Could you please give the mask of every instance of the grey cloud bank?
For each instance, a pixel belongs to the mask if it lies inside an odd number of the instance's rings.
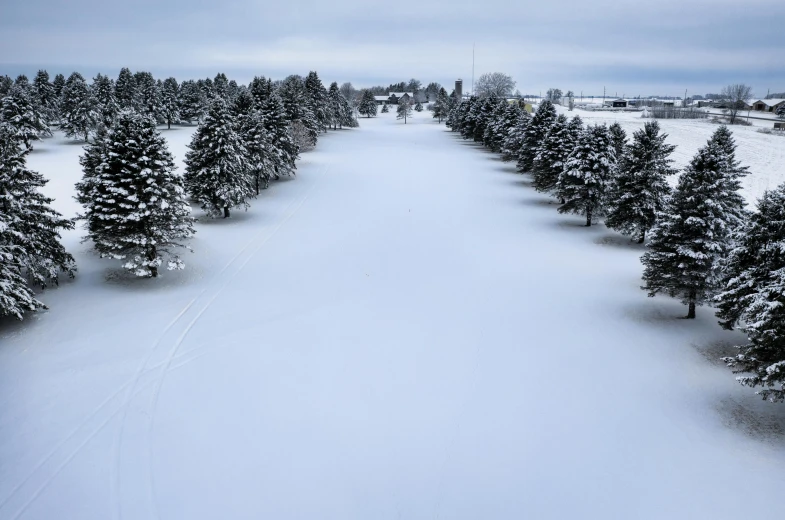
[[[513,75],[522,91],[534,93],[552,86],[597,94],[606,86],[609,92],[629,95],[701,93],[713,91],[730,82],[752,83],[756,95],[765,95],[767,89],[785,92],[785,2],[765,0],[743,2],[663,0],[655,4],[613,1],[544,3],[476,2],[417,2],[402,10],[386,9],[380,4],[356,1],[255,2],[244,0],[217,2],[179,0],[160,2],[12,0],[0,9],[0,68],[2,73],[34,72],[38,66],[65,73],[77,68],[87,74],[100,71],[115,75],[122,66],[182,77],[207,76],[222,71],[243,82],[258,74],[275,77],[316,68],[325,80],[351,81],[360,86],[416,78],[448,84],[458,76],[470,81],[472,44],[476,41],[476,74],[500,70]]]

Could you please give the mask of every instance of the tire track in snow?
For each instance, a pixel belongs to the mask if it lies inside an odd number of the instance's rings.
[[[34,480],[37,474],[41,473],[46,465],[55,464],[53,469],[33,491],[30,496],[10,518],[16,520],[25,512],[60,473],[90,441],[105,429],[118,414],[123,413],[114,446],[115,456],[111,471],[111,496],[117,505],[114,517],[122,518],[119,479],[119,455],[122,443],[122,437],[130,404],[136,396],[152,384],[139,385],[144,376],[164,366],[168,369],[175,357],[169,356],[161,362],[150,365],[151,360],[166,336],[188,313],[201,299],[209,298],[207,306],[198,312],[197,319],[213,301],[217,295],[210,297],[206,288],[188,302],[168,324],[154,342],[153,346],[138,367],[132,379],[121,385],[115,392],[105,399],[40,461],[20,483],[13,487],[9,493],[0,503],[0,517],[4,517],[3,511],[13,498]],[[251,253],[251,258],[266,243],[295,212],[300,209],[316,185],[315,180],[302,198],[295,198],[286,207],[282,216],[267,237],[263,237],[270,228],[264,227],[228,262],[215,277],[221,276],[250,248],[262,237],[262,243]],[[53,462],[67,445],[81,438],[60,463]],[[95,429],[87,428],[95,423],[94,419],[107,409],[111,410],[104,420],[100,421]],[[118,407],[109,406],[124,392],[124,396]],[[232,278],[248,263],[249,256],[232,276]],[[318,175],[323,175],[329,169],[328,165]],[[219,290],[220,293],[227,284],[223,284]],[[189,331],[195,321],[188,325]],[[296,206],[295,210],[290,212],[292,206]]]

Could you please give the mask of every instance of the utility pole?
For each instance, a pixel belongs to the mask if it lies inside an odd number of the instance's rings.
[[[606,95],[606,87],[603,87],[603,104],[604,106]]]
[[[472,73],[472,87],[471,96],[475,96],[474,86],[475,66],[475,48],[476,44],[474,42],[473,45],[473,52]]]

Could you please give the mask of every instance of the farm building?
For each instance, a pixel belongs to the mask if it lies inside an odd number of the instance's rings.
[[[408,98],[413,101],[414,99],[413,93],[405,92],[390,92],[385,96],[374,96],[375,100],[378,105],[391,104],[398,104],[399,100],[404,98]]]
[[[752,110],[764,112],[776,112],[780,107],[785,106],[785,99],[760,99],[752,102]]]
[[[614,108],[627,108],[628,106],[628,101],[624,99],[618,98],[620,99],[608,100],[604,101],[604,106]]]

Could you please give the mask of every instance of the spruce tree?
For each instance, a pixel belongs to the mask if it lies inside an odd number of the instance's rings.
[[[752,304],[761,288],[772,283],[777,272],[785,266],[785,183],[773,190],[765,192],[757,204],[757,208],[734,233],[732,239],[733,246],[729,254],[721,261],[722,273],[719,285],[720,291],[715,300],[719,322],[724,329],[732,329],[741,321],[746,311]]]
[[[28,94],[31,87],[28,76],[21,74],[15,79],[14,86],[21,89]]]
[[[304,83],[307,94],[309,106],[316,120],[318,130],[325,132],[328,128],[330,123],[330,113],[327,101],[327,91],[319,78],[317,72],[311,71],[306,78]]]
[[[565,201],[558,209],[559,213],[572,213],[586,216],[586,226],[591,226],[593,217],[603,214],[603,205],[606,199],[606,193],[615,160],[615,153],[611,143],[608,127],[596,125],[586,129],[581,135],[566,161],[557,183],[557,196]]]
[[[272,179],[277,179],[285,175],[293,175],[296,169],[296,160],[299,156],[299,146],[292,138],[290,125],[280,98],[277,93],[273,91],[271,80],[262,79],[257,83],[252,85],[251,92],[255,99],[256,107],[263,115],[268,135],[276,150],[279,158],[275,163]]]
[[[319,124],[312,109],[312,104],[302,78],[296,75],[289,75],[281,84],[277,91],[277,93],[282,103],[286,119],[291,123],[300,122],[306,130],[307,140],[307,145],[311,146],[315,146],[318,140]]]
[[[720,284],[721,262],[731,249],[733,232],[740,228],[745,218],[744,203],[739,193],[738,163],[728,158],[728,152],[722,136],[715,133],[705,147],[701,148],[681,175],[676,189],[667,207],[657,215],[657,222],[650,232],[649,251],[643,255],[645,290],[652,296],[660,292],[679,297],[688,307],[687,318],[695,318],[695,306],[702,305],[716,293]]]
[[[130,111],[122,111],[108,132],[86,148],[86,153],[81,160],[84,172],[83,181],[77,184],[77,199],[85,208],[85,213],[80,217],[86,221],[88,233],[87,238],[93,241],[96,250],[102,258],[126,260],[122,267],[139,277],[157,277],[161,265],[166,259],[168,270],[181,269],[185,266],[175,251],[176,247],[190,249],[181,242],[194,235],[190,206],[186,200],[182,178],[176,174],[173,158],[167,148],[166,142],[157,129],[155,119]]]
[[[185,80],[180,86],[177,102],[181,120],[186,120],[189,124],[194,121],[200,124],[205,114],[206,101],[203,93],[194,80]]]
[[[180,108],[178,100],[179,94],[179,87],[177,81],[173,76],[164,80],[161,90],[161,114],[167,125],[167,129],[171,129],[171,123],[180,123]]]
[[[533,163],[533,186],[538,192],[553,194],[556,190],[559,177],[563,169],[565,160],[572,151],[576,143],[572,138],[568,124],[568,119],[564,114],[560,114],[553,123],[541,142]]]
[[[538,148],[540,143],[555,120],[557,116],[556,110],[553,104],[549,100],[545,100],[540,103],[537,110],[526,127],[522,139],[521,146],[518,152],[518,158],[517,167],[519,171],[524,172],[531,171]]]
[[[253,110],[248,114],[240,114],[237,118],[238,129],[245,149],[245,162],[254,185],[256,196],[260,193],[261,189],[266,189],[275,171],[286,166],[280,162],[280,156],[271,139],[266,127],[266,123],[263,114],[258,110]]]
[[[229,97],[229,82],[227,76],[223,73],[218,73],[215,77],[213,81],[213,94],[215,97],[219,97],[227,101]]]
[[[18,258],[20,247],[8,244],[10,234],[4,221],[4,215],[0,213],[0,316],[13,316],[19,320],[23,320],[23,314],[28,311],[33,311],[47,308],[44,304],[37,300],[32,290],[27,284],[21,273]]]
[[[397,108],[397,119],[403,119],[406,125],[407,120],[412,114],[412,106],[410,101],[407,97],[403,99],[399,100]]]
[[[418,112],[422,112],[423,111],[423,107],[421,102],[419,101],[417,101],[414,107],[414,110]]]
[[[141,71],[134,74],[134,78],[136,86],[137,100],[136,104],[138,111],[153,118],[156,122],[160,122],[164,121],[162,95],[159,87],[153,76],[150,72]]]
[[[137,98],[137,86],[134,76],[128,68],[122,68],[115,83],[115,99],[121,109],[138,109]]]
[[[389,113],[389,107],[387,103],[386,103],[382,106],[381,113]]]
[[[332,82],[328,90],[328,95],[327,102],[329,113],[329,120],[333,128],[336,129],[343,124],[345,117],[343,110],[342,96],[339,89],[337,82]]]
[[[99,115],[101,123],[105,126],[111,126],[120,109],[115,96],[115,91],[113,83],[110,78],[99,73],[93,80],[92,88],[92,92],[96,105],[96,109]]]
[[[49,75],[47,71],[43,70],[39,70],[33,82],[33,96],[34,102],[37,106],[43,118],[45,124],[49,125],[57,122],[57,112],[58,96],[53,85],[49,82]]]
[[[377,110],[378,108],[373,93],[369,90],[364,90],[362,96],[359,106],[358,110],[360,114],[365,116],[369,118],[377,115]]]
[[[66,80],[63,74],[56,74],[56,75],[52,83],[52,87],[53,87],[56,99],[61,99],[62,91],[65,86]]]
[[[745,322],[744,331],[747,335],[749,343],[739,347],[740,353],[733,357],[727,357],[723,360],[737,373],[743,374],[736,378],[742,385],[754,388],[761,387],[756,393],[769,402],[785,402],[785,326],[785,268],[781,268],[771,273],[771,280],[757,288],[742,316]]]
[[[9,94],[14,85],[13,81],[8,75],[0,76],[0,98],[5,96]]]
[[[15,85],[9,94],[1,99],[0,120],[13,128],[17,140],[23,143],[28,150],[32,149],[31,141],[40,139],[40,135],[52,135],[45,122],[45,118],[31,99],[31,91]]]
[[[668,135],[660,133],[658,121],[644,123],[644,128],[635,132],[632,141],[619,163],[618,173],[610,189],[611,197],[610,209],[605,224],[610,228],[637,239],[638,243],[643,243],[647,232],[655,223],[657,214],[665,210],[666,204],[671,191],[667,178],[675,173],[670,156],[676,147],[665,143]]]
[[[222,214],[224,218],[230,217],[230,209],[239,206],[248,207],[250,198],[254,196],[254,185],[245,163],[247,152],[240,137],[236,131],[236,122],[225,102],[219,97],[212,102],[207,116],[197,129],[189,146],[190,151],[186,153],[186,162],[185,184],[189,193],[194,200],[198,201],[209,216],[217,216]]]
[[[68,79],[63,89],[61,103],[61,114],[62,118],[61,127],[67,137],[83,137],[86,142],[94,129],[100,118],[95,106],[95,100],[85,80],[78,72],[74,72]]]
[[[518,117],[513,126],[507,132],[503,139],[501,150],[502,156],[502,160],[507,161],[517,160],[519,152],[522,146],[528,125],[531,120],[529,113],[524,110],[519,112]]]
[[[14,258],[14,264],[18,269],[20,274],[26,274],[32,283],[44,288],[51,284],[57,285],[60,272],[72,277],[76,269],[73,257],[65,251],[59,240],[61,230],[74,228],[73,221],[64,218],[50,207],[52,199],[44,196],[39,190],[48,183],[40,174],[27,168],[26,159],[29,150],[23,150],[16,139],[15,130],[6,123],[0,123],[0,213],[3,217],[3,244]]]
[[[448,96],[446,91],[442,86],[439,90],[436,96],[436,99],[433,106],[433,118],[438,118],[440,124],[447,116],[448,114],[448,109],[449,103]]]
[[[623,157],[627,143],[627,134],[618,122],[614,122],[609,127],[609,131],[613,147],[615,152],[615,156],[619,159]]]

